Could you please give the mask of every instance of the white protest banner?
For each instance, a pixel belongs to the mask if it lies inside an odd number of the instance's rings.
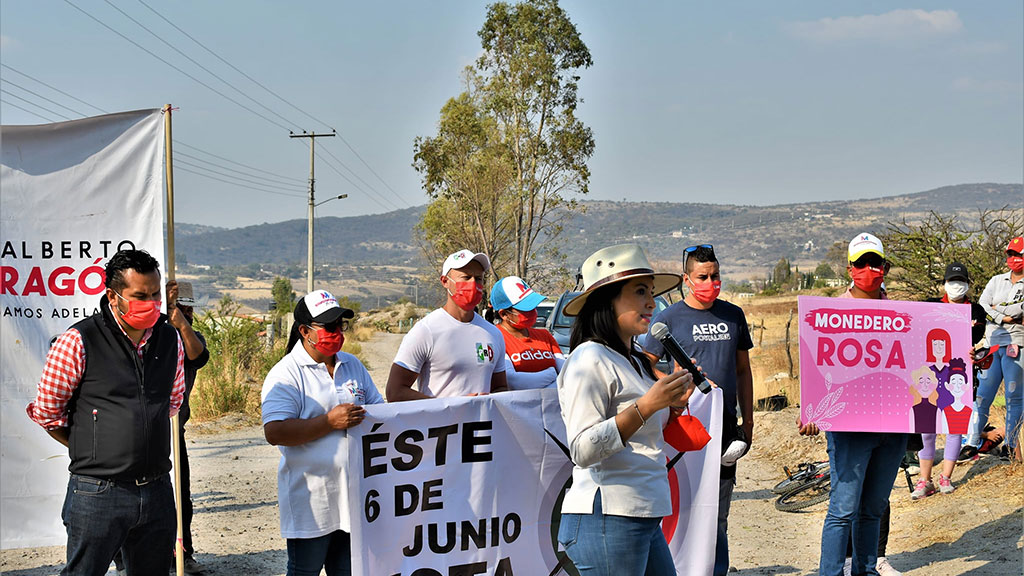
[[[511,392],[475,398],[451,398],[366,406],[366,421],[348,431],[348,481],[352,530],[353,574],[394,576],[533,575],[578,574],[555,542],[562,496],[570,481],[572,464],[565,450],[565,433],[555,389]],[[711,416],[722,408],[720,390],[712,396],[697,401],[693,414],[708,423],[714,439],[703,451],[687,454],[669,471],[674,513],[662,523],[681,574],[709,575],[713,564],[717,510],[721,418]]]
[[[147,249],[161,264],[164,259],[163,224],[163,121],[160,110],[140,110],[47,125],[0,127],[0,245],[0,319],[2,371],[0,414],[2,434],[0,485],[0,548],[64,544],[66,536],[60,515],[67,485],[68,451],[26,416],[26,405],[33,400],[50,339],[96,311],[105,292],[103,266],[118,249],[130,248]]]

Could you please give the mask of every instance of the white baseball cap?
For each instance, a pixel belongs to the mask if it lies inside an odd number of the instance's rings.
[[[476,261],[480,263],[485,271],[490,270],[490,262],[488,256],[483,253],[474,253],[470,250],[462,249],[448,256],[444,262],[442,269],[442,276],[447,276],[452,269],[461,269],[467,265],[472,261]]]
[[[859,234],[851,240],[848,249],[848,262],[854,262],[867,253],[873,252],[884,258],[885,256],[882,242],[874,235],[865,232]]]

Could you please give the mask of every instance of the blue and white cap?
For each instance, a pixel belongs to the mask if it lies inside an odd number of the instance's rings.
[[[491,305],[496,311],[513,308],[519,311],[527,312],[536,308],[546,297],[532,290],[519,276],[508,276],[498,281],[492,289],[490,296]]]

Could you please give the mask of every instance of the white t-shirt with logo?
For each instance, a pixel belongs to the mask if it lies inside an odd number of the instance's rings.
[[[436,309],[416,324],[404,338],[395,357],[394,363],[418,374],[418,389],[421,393],[435,397],[453,397],[489,392],[493,373],[505,371],[505,344],[500,330],[475,313],[470,322],[460,322],[443,309]]]

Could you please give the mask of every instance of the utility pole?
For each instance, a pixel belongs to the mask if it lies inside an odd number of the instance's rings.
[[[304,131],[303,134],[290,134],[290,138],[309,138],[310,142],[310,161],[309,184],[308,211],[308,242],[307,265],[307,294],[313,292],[314,262],[314,226],[315,190],[314,166],[315,138],[320,137],[334,137],[336,132],[318,134],[314,132],[309,134]]]

